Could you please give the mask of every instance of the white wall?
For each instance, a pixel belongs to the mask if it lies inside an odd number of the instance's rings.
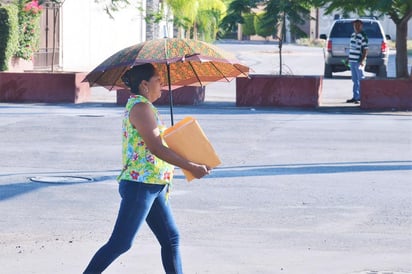
[[[107,58],[119,50],[131,45],[139,43],[145,40],[145,21],[138,8],[130,7],[114,13],[115,19],[111,19],[103,9],[102,4],[97,4],[92,0],[66,0],[63,5],[62,9],[61,18],[61,63],[63,71],[83,71],[88,72]],[[145,7],[145,0],[143,0],[143,6]]]

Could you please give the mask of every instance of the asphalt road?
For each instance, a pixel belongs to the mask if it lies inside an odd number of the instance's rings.
[[[187,183],[178,169],[171,201],[180,230],[184,270],[189,274],[255,274],[299,273],[306,274],[367,274],[412,273],[412,120],[409,112],[367,112],[343,102],[350,94],[351,81],[345,73],[336,79],[325,80],[321,107],[315,110],[276,108],[238,108],[234,106],[234,83],[207,86],[206,102],[198,107],[175,107],[176,121],[190,114],[197,118],[224,163],[206,178]],[[0,104],[0,274],[81,273],[95,251],[107,240],[117,212],[119,200],[115,178],[120,170],[120,131],[123,108],[114,105],[114,94],[100,89],[93,89],[93,102],[82,104]],[[106,273],[162,273],[159,245],[146,226],[140,232],[132,249],[112,264]],[[233,51],[242,60],[260,73],[269,73],[277,62],[273,58],[273,45],[244,45],[222,44],[223,48]],[[321,49],[289,46],[284,60],[295,74],[322,74]],[[161,115],[168,122],[168,107],[159,107]],[[52,183],[32,182],[30,178],[42,181],[59,181]]]

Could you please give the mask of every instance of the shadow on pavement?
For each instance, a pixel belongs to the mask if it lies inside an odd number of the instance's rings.
[[[21,174],[14,173],[12,174],[4,174],[0,175],[0,177],[12,176],[19,175],[27,175],[27,181],[22,182],[18,182],[7,184],[0,184],[0,202],[9,199],[13,198],[20,195],[26,194],[30,192],[36,191],[43,188],[50,187],[60,187],[72,185],[84,184],[97,183],[111,180],[115,181],[119,170],[111,170],[109,171],[94,171],[88,172],[84,171],[68,172],[39,173],[31,173],[29,176],[27,173]],[[93,180],[89,181],[86,180],[82,182],[40,182],[30,181],[30,178],[35,177],[35,175],[48,176],[51,178],[53,177],[65,177],[63,176],[73,177],[73,174],[84,174],[86,173],[89,175],[97,174],[99,176],[95,176],[89,177]],[[113,173],[114,174],[106,175],[100,175],[103,173],[109,173]]]
[[[211,173],[210,177],[220,178],[233,177],[260,176],[292,175],[319,174],[323,174],[364,172],[391,171],[395,171],[412,170],[412,161],[378,161],[376,162],[353,162],[331,163],[298,164],[270,165],[244,166],[221,167],[216,169]]]

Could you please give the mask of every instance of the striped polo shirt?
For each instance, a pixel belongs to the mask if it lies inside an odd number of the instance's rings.
[[[360,62],[361,60],[362,52],[364,49],[368,49],[368,39],[366,34],[364,31],[360,31],[362,32],[356,33],[357,32],[352,33],[350,41],[349,56],[349,62]],[[365,60],[366,62],[366,57]]]

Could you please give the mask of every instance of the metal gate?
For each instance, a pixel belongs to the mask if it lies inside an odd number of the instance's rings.
[[[40,29],[40,37],[39,50],[34,53],[33,60],[33,65],[35,70],[51,70],[49,71],[59,70],[60,66],[60,19],[61,3],[47,1],[42,5],[44,9],[41,16]]]

